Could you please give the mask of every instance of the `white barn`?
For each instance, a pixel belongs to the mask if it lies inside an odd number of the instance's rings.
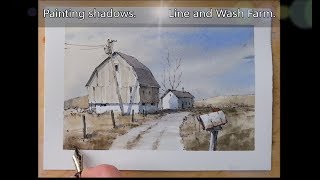
[[[188,92],[184,91],[173,90],[169,89],[162,95],[161,99],[162,105],[162,109],[182,109],[189,108],[193,107],[194,100],[194,96]]]
[[[131,56],[118,52],[114,52],[111,59],[111,55],[95,68],[86,85],[88,92],[89,104],[89,108],[98,113],[101,113],[112,110],[121,112],[120,103],[117,91],[117,83],[119,92],[121,97],[124,113],[129,114],[134,110],[134,112],[153,112],[158,110],[159,96],[159,90],[160,86],[149,69],[135,58]],[[116,79],[114,76],[114,70],[115,71]]]

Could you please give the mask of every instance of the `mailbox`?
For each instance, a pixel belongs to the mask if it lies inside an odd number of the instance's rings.
[[[209,151],[215,151],[217,147],[217,141],[218,131],[222,130],[222,125],[224,125],[228,122],[224,113],[222,110],[218,110],[220,111],[212,112],[208,114],[201,115],[197,117],[198,120],[202,126],[202,129],[210,132],[211,134],[210,142]]]
[[[203,129],[206,130],[223,125],[225,125],[227,122],[226,116],[225,115],[221,109],[220,111],[214,112],[208,114],[200,115],[200,119],[202,122]]]

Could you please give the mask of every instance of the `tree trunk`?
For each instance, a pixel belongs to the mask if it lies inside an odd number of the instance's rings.
[[[116,92],[118,97],[120,109],[121,109],[121,115],[124,115],[124,110],[121,96],[119,88],[119,84],[117,78],[115,69],[115,65],[113,59],[112,54],[110,55],[112,66],[114,79],[116,84]]]

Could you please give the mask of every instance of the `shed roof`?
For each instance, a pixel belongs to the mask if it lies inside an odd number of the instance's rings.
[[[168,89],[161,97],[162,98],[168,94],[170,92],[171,92],[178,98],[194,98],[194,96],[190,93],[185,91],[181,91]]]
[[[156,80],[155,79],[151,71],[143,64],[135,58],[133,57],[120,52],[114,52],[112,55],[113,57],[117,55],[119,55],[123,59],[131,66],[132,66],[138,77],[138,81],[140,85],[149,87],[153,87],[160,88],[160,86]],[[86,86],[88,86],[99,69],[101,67],[112,58],[110,56],[104,60],[101,64],[97,66],[91,75],[90,78],[86,84]]]

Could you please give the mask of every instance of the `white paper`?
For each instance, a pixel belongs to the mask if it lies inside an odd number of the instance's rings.
[[[255,147],[254,151],[216,151],[212,152],[204,151],[164,151],[142,150],[85,150],[81,151],[84,155],[85,162],[84,166],[89,167],[101,164],[111,164],[122,170],[149,170],[182,171],[233,170],[271,170],[271,154],[272,132],[272,64],[271,41],[271,27],[254,27],[254,34],[255,66]],[[45,27],[46,40],[45,51],[45,84],[44,88],[45,92],[44,143],[44,170],[71,170],[75,168],[72,159],[73,150],[63,150],[62,146],[63,142],[63,113],[62,113],[64,98],[64,59],[65,27]]]

